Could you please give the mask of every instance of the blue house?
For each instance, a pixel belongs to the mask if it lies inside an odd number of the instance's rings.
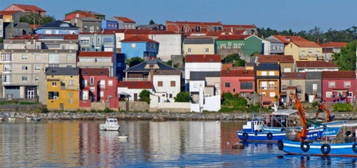
[[[79,34],[79,28],[69,23],[58,20],[43,25],[36,29],[35,32],[37,34],[73,34]]]
[[[121,53],[124,54],[127,59],[135,57],[140,57],[146,59],[144,60],[148,60],[156,57],[158,53],[159,47],[159,43],[153,40],[147,38],[143,36],[132,36],[121,41],[122,43]]]
[[[111,20],[102,20],[101,25],[102,30],[115,30],[119,29],[119,23],[117,21]]]

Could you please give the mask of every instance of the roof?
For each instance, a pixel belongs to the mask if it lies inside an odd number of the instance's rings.
[[[279,64],[275,63],[263,63],[259,64],[256,68],[256,70],[278,70],[280,69]]]
[[[187,37],[189,38],[185,38],[183,41],[184,44],[214,44],[214,42],[213,38],[207,37]]]
[[[296,67],[301,68],[338,68],[337,65],[332,62],[318,61],[296,61]]]
[[[252,70],[222,70],[220,75],[222,76],[220,77],[253,77],[255,76],[255,72]]]
[[[220,77],[220,73],[222,72],[216,71],[210,71],[208,72],[202,71],[198,72],[190,72],[190,80],[204,80],[208,77]]]
[[[177,70],[156,70],[152,73],[155,75],[181,75],[181,71]]]
[[[222,23],[220,22],[201,22],[185,21],[166,21],[166,24],[187,24],[202,25],[222,25]]]
[[[285,73],[282,73],[282,74],[281,78],[284,79],[306,79],[306,73],[304,72],[289,72]]]
[[[314,79],[321,80],[321,72],[306,72],[306,79]]]
[[[294,63],[294,60],[293,56],[289,55],[258,55],[258,62],[261,63]]]
[[[51,22],[40,26],[39,29],[44,28],[57,28],[72,29],[78,29],[77,27],[71,24],[60,20],[56,20],[56,21]]]
[[[126,70],[126,72],[147,72],[151,70],[150,67],[150,65],[157,65],[157,67],[154,67],[156,71],[161,70],[175,70],[177,69],[173,68],[170,66],[161,62],[160,60],[148,60],[136,65],[131,67]]]
[[[305,41],[303,40],[307,41],[309,41],[300,36],[292,36],[278,35],[274,35],[272,36],[285,44],[287,44],[291,42],[292,40],[299,41],[297,40]]]
[[[25,11],[30,12],[46,12],[45,10],[39,7],[34,5],[18,4],[13,4],[10,6],[18,6],[16,7],[20,8]],[[10,11],[9,9],[8,11]]]
[[[131,36],[133,37],[126,38],[120,42],[145,42],[158,43],[158,42],[142,36]]]
[[[129,89],[152,89],[153,87],[153,85],[151,81],[119,81],[118,83],[118,87],[125,87]]]
[[[314,48],[318,48],[321,47],[318,43],[311,41],[305,40],[307,41],[303,40],[292,40],[291,42],[295,44],[300,47]]]
[[[81,17],[89,17],[96,18],[95,14],[89,11],[75,10],[77,11],[73,11],[69,13],[65,14],[65,19],[63,20],[69,21],[67,20],[72,20],[72,19],[77,17],[77,16],[73,14],[78,14],[80,18]]]
[[[46,68],[46,72],[45,70],[46,75],[73,75],[71,76],[79,75],[79,68],[67,67],[50,67]]]
[[[343,42],[327,42],[329,43],[320,44],[321,47],[326,48],[340,48],[344,47],[349,43]]]
[[[222,35],[220,36],[215,40],[244,40],[251,35]]]
[[[220,55],[187,55],[185,58],[185,62],[221,62],[221,58]]]
[[[109,69],[107,68],[82,68],[80,69],[81,75],[86,76],[109,76]]]
[[[129,18],[125,17],[120,17],[116,16],[115,18],[114,16],[114,19],[119,20],[125,23],[137,23],[135,21]]]
[[[0,11],[0,15],[12,15],[20,11]]]
[[[355,71],[324,71],[326,72],[322,72],[322,78],[325,79],[356,79],[356,75]]]
[[[256,28],[256,25],[223,25],[224,28],[231,28],[229,27],[234,28],[242,28],[247,29],[252,28]]]
[[[111,57],[115,54],[112,52],[80,52],[79,55],[79,57]]]

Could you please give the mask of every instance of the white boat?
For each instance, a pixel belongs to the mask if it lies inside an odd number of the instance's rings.
[[[100,124],[100,130],[109,131],[119,131],[120,125],[118,124],[118,120],[115,118],[107,118],[105,123],[104,124]]]
[[[13,117],[9,117],[8,120],[10,122],[15,122],[16,120],[17,119]]]

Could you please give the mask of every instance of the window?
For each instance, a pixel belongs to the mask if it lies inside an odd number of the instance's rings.
[[[328,81],[328,87],[331,88],[335,88],[335,82],[334,81],[330,81],[329,83]]]
[[[89,92],[87,91],[82,91],[82,100],[88,100],[89,96]]]
[[[230,82],[226,82],[225,85],[226,88],[230,88]]]
[[[106,82],[105,80],[100,80],[100,88],[105,88]]]
[[[108,86],[113,86],[113,80],[109,80],[108,82]]]
[[[275,72],[273,71],[269,71],[269,76],[274,76],[275,74]]]
[[[74,85],[74,81],[73,80],[69,80],[69,86],[73,86]]]
[[[73,104],[74,103],[73,98],[73,93],[69,93],[67,94],[68,98],[68,102],[69,104]]]
[[[100,91],[100,97],[104,97],[104,91]]]
[[[26,70],[24,71],[28,70],[28,67],[25,65],[23,65],[22,68],[22,70]]]
[[[3,53],[2,55],[1,53],[1,57],[2,61],[11,61],[12,59],[11,58],[11,54],[7,53]]]
[[[286,72],[291,72],[291,68],[284,68],[283,71]]]
[[[3,78],[3,82],[10,82],[10,75],[4,75]]]
[[[275,97],[276,96],[275,92],[270,92],[270,97]]]
[[[205,48],[205,52],[208,53],[209,52],[209,48]]]
[[[351,97],[353,97],[353,92],[348,92],[348,96]]]
[[[94,77],[90,77],[90,85],[94,85]]]
[[[35,70],[41,70],[41,65],[35,65]]]
[[[261,95],[264,96],[266,95],[266,92],[261,92]]]
[[[171,81],[170,84],[171,87],[175,87],[176,85],[176,81]]]
[[[7,64],[4,64],[4,69],[3,67],[4,71],[5,72],[11,72],[11,65]]]
[[[158,87],[162,87],[163,86],[163,82],[162,81],[158,81],[158,85],[157,83]]]
[[[23,60],[27,60],[28,58],[28,56],[26,55],[22,55],[21,58]]]
[[[317,91],[318,84],[317,86],[317,84],[313,84],[312,87],[313,91]]]
[[[57,82],[55,81],[53,81],[52,84],[53,87],[56,87],[57,86]]]
[[[333,92],[326,92],[326,96],[327,98],[331,98],[333,94],[331,93]]]
[[[268,83],[266,82],[261,82],[261,88],[264,90],[266,90],[268,85]]]
[[[59,97],[59,92],[48,92],[48,99],[53,100],[54,99],[58,99]]]
[[[22,81],[27,81],[28,79],[28,77],[26,76],[22,76]]]
[[[191,48],[188,48],[188,52],[191,53]]]
[[[253,83],[251,82],[241,82],[240,85],[240,89],[253,89]]]
[[[267,76],[267,72],[266,71],[262,71],[261,74],[263,76]]]
[[[344,84],[344,88],[350,88],[351,86],[351,82],[349,81],[345,81]]]

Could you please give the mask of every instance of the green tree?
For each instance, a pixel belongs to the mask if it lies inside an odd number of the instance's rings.
[[[356,68],[356,50],[357,40],[350,42],[347,46],[342,48],[340,53],[337,53],[333,55],[334,59],[334,62],[339,66],[341,70],[355,70]]]
[[[239,54],[231,54],[224,58],[222,62],[225,63],[230,63],[234,65],[235,66],[245,66],[245,61],[240,58]]]
[[[139,95],[140,101],[143,101],[148,103],[149,105],[150,103],[150,91],[146,90],[142,90],[144,91],[141,91]]]
[[[49,16],[42,16],[38,14],[37,14],[30,13],[20,17],[20,22],[24,22],[30,24],[38,24],[40,25],[47,24],[47,23],[55,21],[55,19],[53,17]]]
[[[130,67],[134,66],[143,62],[144,62],[144,59],[140,57],[134,57],[132,58],[126,60],[128,61],[126,61],[129,66]]]
[[[152,25],[156,24],[155,21],[151,19],[149,22],[149,25]]]
[[[187,92],[181,92],[177,94],[175,98],[175,102],[190,102],[191,101],[191,97],[189,93]]]

